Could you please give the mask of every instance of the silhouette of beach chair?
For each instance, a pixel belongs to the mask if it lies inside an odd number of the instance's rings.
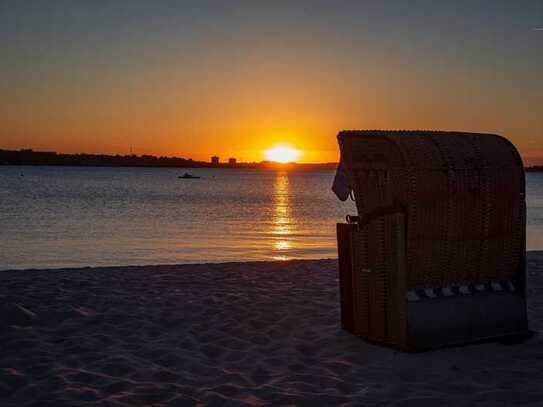
[[[497,135],[451,132],[419,131],[341,131],[338,136],[341,154],[341,160],[333,189],[342,200],[354,192],[358,217],[348,217],[348,223],[337,224],[342,328],[371,341],[391,345],[410,352],[489,339],[527,334],[525,258],[525,186],[522,160],[514,146],[506,139]]]

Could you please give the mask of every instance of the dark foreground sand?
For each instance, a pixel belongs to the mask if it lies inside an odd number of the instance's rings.
[[[493,343],[415,354],[407,354],[369,344],[340,330],[336,260],[255,263],[0,272],[0,406],[98,406],[269,405],[470,406],[543,406],[543,338],[539,333],[522,344],[508,345]],[[529,256],[530,309],[531,329],[543,331],[543,253],[531,252]]]

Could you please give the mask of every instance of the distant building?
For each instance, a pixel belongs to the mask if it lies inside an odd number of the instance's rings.
[[[219,158],[218,156],[215,156],[211,157],[211,164],[216,165],[220,164],[219,163]]]
[[[228,162],[230,166],[231,165],[236,165],[237,161],[236,158],[229,158]]]

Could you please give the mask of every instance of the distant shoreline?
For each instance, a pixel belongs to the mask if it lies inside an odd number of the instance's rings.
[[[8,163],[0,162],[0,167],[5,166],[30,167],[76,167],[99,168],[161,168],[184,169],[245,169],[266,170],[289,169],[314,170],[336,170],[338,163],[289,163],[285,164],[269,162],[259,163],[242,163],[234,165],[225,164],[213,165],[209,164],[199,165],[144,165],[130,164],[124,165],[102,164],[53,164],[31,163]],[[536,167],[524,167],[525,172],[543,172],[543,167],[538,166]]]
[[[0,165],[27,166],[64,166],[87,167],[126,167],[149,168],[195,168],[244,169],[334,169],[338,166],[336,162],[324,163],[289,163],[283,164],[269,161],[255,162],[211,162],[199,161],[177,157],[171,157],[147,155],[112,155],[79,153],[81,154],[66,154],[54,152],[26,150],[0,150]]]
[[[528,172],[543,172],[543,166],[532,166],[528,167],[525,167],[525,171]]]
[[[230,169],[287,169],[320,170],[337,169],[338,162],[316,163],[280,163],[267,161],[257,162],[222,162],[217,163],[187,159],[180,157],[173,157],[146,155],[121,155],[89,154],[85,153],[71,154],[43,151],[36,151],[28,149],[18,150],[0,150],[0,165],[23,166],[52,166],[75,167],[108,167],[113,168],[117,167],[130,168],[181,168],[192,169],[207,168]],[[528,166],[524,168],[526,172],[543,172],[543,166]]]
[[[260,170],[334,170],[337,168],[337,164],[292,163],[282,164],[281,163],[251,164],[244,164],[233,166],[227,164],[215,166],[211,165],[173,166],[151,165],[118,165],[98,164],[94,165],[76,164],[22,164],[0,163],[0,167],[67,167],[76,168],[74,167],[89,168],[147,168],[180,169],[221,169],[228,170],[237,169]]]

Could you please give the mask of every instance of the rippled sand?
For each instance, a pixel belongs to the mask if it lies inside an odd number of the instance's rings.
[[[339,329],[337,266],[335,260],[109,268],[66,270],[0,272],[0,406],[96,406],[263,405],[478,406],[543,406],[543,338],[538,334],[522,344],[508,345],[492,343],[417,354],[407,354],[369,344]],[[530,252],[529,257],[530,328],[543,331],[543,252]]]

